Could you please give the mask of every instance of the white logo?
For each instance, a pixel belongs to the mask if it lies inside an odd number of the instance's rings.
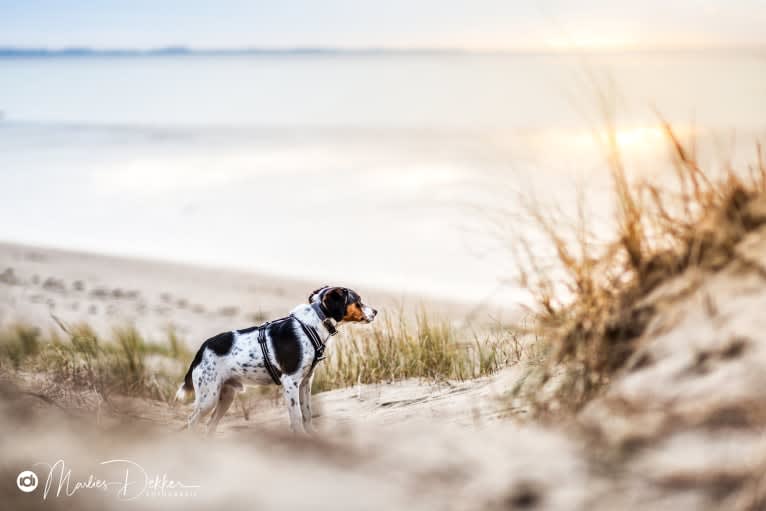
[[[17,479],[17,486],[20,491],[27,493],[34,491],[38,485],[38,479],[35,473],[31,471],[27,470],[18,474]]]
[[[114,491],[118,500],[125,501],[133,500],[143,496],[159,497],[170,496],[195,496],[199,485],[189,485],[169,478],[166,473],[158,474],[150,474],[139,464],[130,460],[117,459],[100,462],[100,466],[104,468],[104,474],[82,474],[78,476],[72,473],[72,469],[67,466],[62,458],[51,465],[41,462],[35,465],[46,465],[49,471],[47,477],[44,473],[41,487],[43,500],[53,497],[70,497],[82,490],[93,490],[105,492]],[[19,473],[17,484],[22,491],[31,493],[38,485],[37,475],[30,471]]]

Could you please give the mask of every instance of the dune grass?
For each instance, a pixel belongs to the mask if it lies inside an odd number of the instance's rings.
[[[576,410],[604,387],[616,371],[624,366],[635,348],[635,344],[655,312],[653,306],[641,302],[658,285],[694,266],[716,272],[738,257],[734,247],[749,232],[766,223],[766,167],[760,145],[756,151],[756,162],[748,168],[738,170],[728,167],[718,172],[701,169],[691,145],[682,143],[669,124],[664,124],[666,139],[672,151],[675,183],[630,182],[620,156],[615,131],[608,130],[606,136],[617,217],[614,233],[604,241],[597,242],[584,215],[568,233],[561,227],[571,224],[533,207],[529,212],[533,222],[544,235],[562,273],[556,273],[556,282],[547,269],[543,269],[529,243],[522,239],[517,254],[527,255],[518,258],[522,279],[539,304],[535,328],[550,346],[545,373],[529,394],[547,395],[539,392],[553,373],[565,373],[551,399],[537,400],[541,411],[564,408]]]
[[[149,343],[133,328],[128,327],[115,329],[110,339],[102,339],[86,324],[69,327],[63,336],[54,331],[46,336],[39,328],[23,325],[15,325],[0,333],[0,368],[3,372],[22,371],[43,374],[63,386],[92,389],[107,401],[112,394],[147,397],[166,401],[172,396],[185,369],[182,361],[190,359],[191,353],[183,347],[173,332],[169,332],[163,343]]]
[[[106,400],[112,395],[138,396],[170,402],[194,354],[170,331],[165,339],[150,342],[133,327],[116,328],[110,337],[101,337],[86,324],[69,327],[60,323],[61,329],[45,334],[38,328],[26,325],[16,325],[0,331],[0,373],[24,372],[43,375],[59,385],[77,389],[92,389]],[[519,339],[509,333],[480,336],[460,333],[448,322],[433,319],[423,312],[412,326],[401,317],[394,319],[389,317],[364,328],[344,329],[328,351],[329,356],[318,368],[314,384],[314,393],[364,383],[390,382],[408,378],[420,378],[432,381],[461,380],[486,375],[518,360],[522,350]],[[470,341],[460,341],[461,335],[469,336]]]
[[[422,378],[433,381],[462,380],[488,375],[510,364],[517,362],[521,356],[521,341],[512,331],[482,335],[460,331],[447,321],[431,318],[425,313],[419,313],[411,326],[402,314],[394,318],[388,314],[371,325],[341,334],[330,351],[329,357],[318,369],[314,382],[315,390],[320,391],[366,383],[390,382],[410,378]]]

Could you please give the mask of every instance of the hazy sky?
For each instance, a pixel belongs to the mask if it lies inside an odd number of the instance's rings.
[[[44,47],[89,46],[102,48],[131,47],[142,48],[175,45],[212,48],[252,46],[277,47],[302,46],[365,47],[449,47],[479,49],[587,47],[652,46],[718,46],[766,44],[766,0],[549,0],[529,1],[505,0],[209,0],[0,0],[0,45]]]

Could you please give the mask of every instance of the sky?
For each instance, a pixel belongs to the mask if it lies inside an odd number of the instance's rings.
[[[547,0],[529,1],[505,0],[286,0],[0,0],[0,46],[59,48],[77,46],[143,49],[179,45],[202,48],[270,47],[405,48],[450,48],[474,50],[577,49],[766,46],[766,0]]]

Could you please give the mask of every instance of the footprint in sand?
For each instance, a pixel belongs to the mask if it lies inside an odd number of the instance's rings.
[[[239,312],[239,308],[235,306],[226,306],[219,309],[218,313],[223,316],[229,317],[237,315]]]
[[[101,287],[93,289],[90,293],[91,298],[106,299],[109,295],[109,291],[105,288]]]
[[[63,280],[53,277],[48,277],[44,282],[42,286],[46,290],[55,292],[60,293],[66,293],[66,286]]]
[[[9,267],[3,271],[0,275],[0,283],[11,285],[18,285],[20,282],[14,271],[14,269]]]

